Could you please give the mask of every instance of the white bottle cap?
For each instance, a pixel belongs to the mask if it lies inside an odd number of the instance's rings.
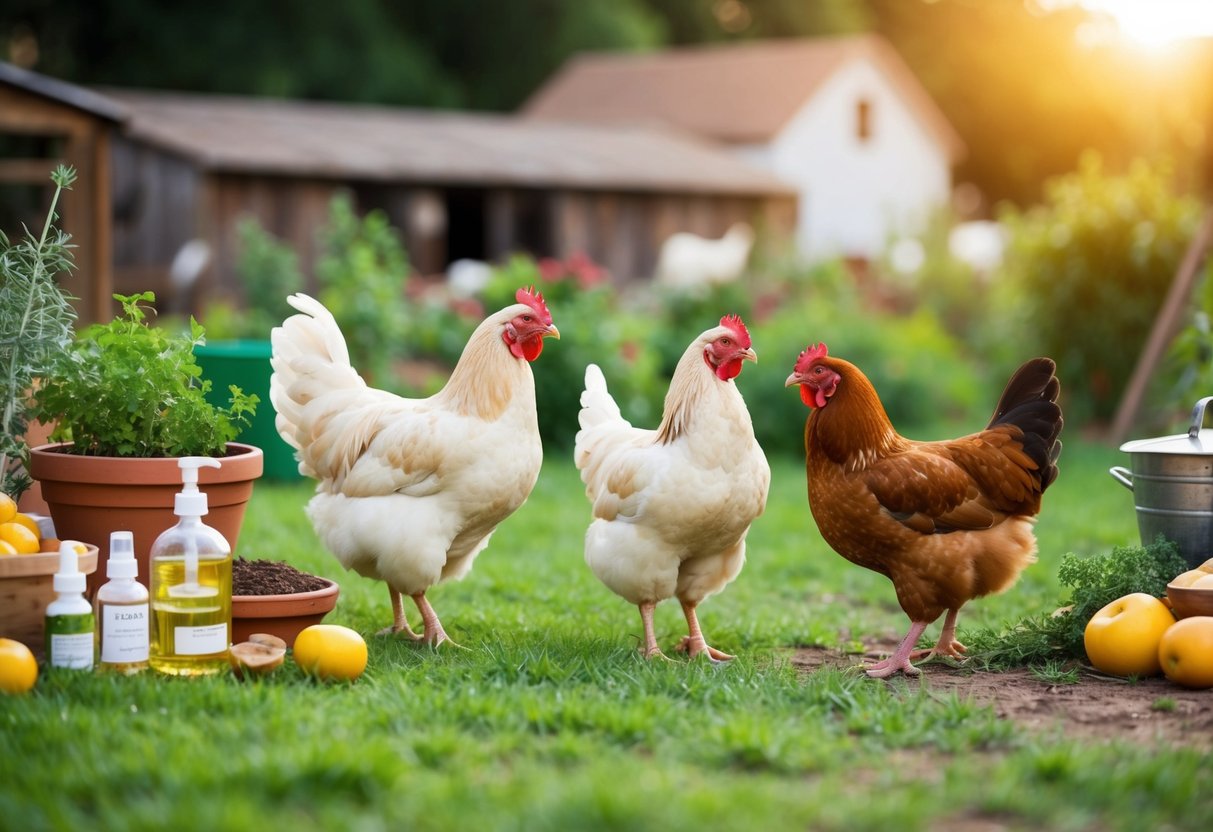
[[[136,578],[138,573],[138,564],[134,557],[133,536],[132,531],[115,531],[110,534],[109,553],[107,563],[106,574],[108,578]]]
[[[86,576],[79,571],[78,562],[77,541],[65,540],[60,543],[59,553],[60,557],[59,570],[53,577],[53,588],[56,593],[83,593],[86,588]]]
[[[218,460],[207,457],[183,457],[177,462],[182,473],[183,489],[175,496],[174,511],[176,516],[190,516],[201,517],[208,513],[207,494],[198,490],[199,467],[221,468],[221,464]]]

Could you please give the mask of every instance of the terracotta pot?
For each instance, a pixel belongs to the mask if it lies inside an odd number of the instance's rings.
[[[59,566],[59,554],[55,552],[27,555],[0,556],[0,636],[23,642],[40,659],[44,653],[44,636],[46,607],[56,596],[53,587],[53,576]],[[98,548],[94,545],[88,545],[86,554],[79,556],[78,563],[80,571],[86,574],[95,574],[98,561]]]
[[[244,642],[253,633],[267,633],[283,639],[292,648],[296,637],[306,627],[320,622],[335,606],[339,592],[339,585],[331,580],[321,578],[328,584],[324,588],[308,592],[264,596],[234,595],[232,599],[232,643]]]
[[[157,536],[178,521],[173,512],[175,494],[181,490],[181,473],[176,458],[127,458],[84,456],[63,452],[67,444],[51,444],[30,449],[30,473],[41,485],[58,537],[98,545],[102,565],[107,560],[110,531],[132,530],[139,569],[138,578],[145,586],[150,585],[149,552]],[[251,497],[254,481],[262,474],[263,456],[259,447],[229,442],[227,456],[220,458],[221,468],[200,468],[199,488],[208,495],[208,510],[203,522],[220,531],[235,552],[247,502]],[[90,594],[105,580],[103,567],[89,577]]]

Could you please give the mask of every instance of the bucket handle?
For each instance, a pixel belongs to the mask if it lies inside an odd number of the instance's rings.
[[[1115,479],[1131,491],[1133,491],[1132,471],[1121,466],[1114,466],[1109,469],[1109,474]]]
[[[1213,396],[1200,399],[1195,405],[1192,412],[1191,421],[1188,433],[1190,439],[1197,439],[1204,422],[1204,417],[1207,405],[1213,400]]]

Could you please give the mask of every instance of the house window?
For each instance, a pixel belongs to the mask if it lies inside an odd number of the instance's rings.
[[[871,102],[865,99],[861,99],[857,102],[856,111],[856,136],[861,143],[869,140],[872,135],[872,107]]]

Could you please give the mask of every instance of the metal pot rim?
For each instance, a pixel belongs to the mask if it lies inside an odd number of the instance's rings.
[[[1213,400],[1213,396],[1199,399],[1192,410],[1190,426],[1187,434],[1182,434],[1129,441],[1120,446],[1121,452],[1202,456],[1213,455],[1213,429],[1202,429],[1206,408]]]

